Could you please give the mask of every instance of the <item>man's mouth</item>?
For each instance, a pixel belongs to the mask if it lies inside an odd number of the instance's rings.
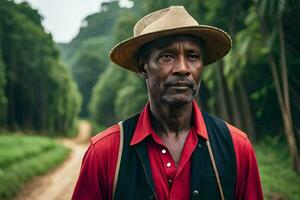
[[[192,84],[191,84],[188,82],[182,81],[178,81],[180,82],[177,82],[173,84],[169,84],[168,87],[173,88],[177,90],[185,90],[190,89],[192,88]]]

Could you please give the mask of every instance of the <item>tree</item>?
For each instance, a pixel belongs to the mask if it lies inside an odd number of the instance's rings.
[[[6,115],[7,103],[7,99],[5,93],[5,87],[6,83],[5,72],[5,66],[3,62],[1,56],[0,58],[0,109],[1,107],[0,114],[0,127],[4,127],[5,123]],[[1,30],[0,32],[1,34]],[[0,54],[1,55],[1,51]]]
[[[87,106],[90,101],[91,95],[92,90],[100,74],[104,71],[106,67],[106,63],[96,54],[91,52],[92,51],[87,51],[80,53],[80,54],[76,59],[74,65],[73,63],[72,71],[74,78],[78,85],[80,93],[82,94],[83,99],[81,111],[81,116],[86,117],[88,116],[88,110]]]
[[[0,83],[6,82],[4,91],[7,101],[7,105],[4,112],[7,113],[5,121],[7,127],[13,130],[20,129],[29,129],[41,132],[69,134],[67,132],[75,127],[75,121],[80,107],[80,96],[69,71],[64,66],[59,59],[59,54],[52,40],[51,35],[45,33],[41,23],[41,19],[36,10],[31,9],[28,3],[15,4],[14,2],[5,0],[0,3],[0,30],[2,30],[0,36],[0,47],[1,57],[5,67],[5,77],[1,79]]]
[[[138,112],[144,107],[148,100],[147,90],[145,82],[145,80],[132,73],[128,72],[128,74],[125,81],[124,82],[123,86],[118,90],[116,97],[114,100],[114,110],[118,120],[124,119]],[[134,98],[134,102],[133,104],[133,100]]]
[[[125,73],[117,66],[111,64],[108,68],[99,78],[93,90],[92,97],[89,108],[91,115],[92,119],[96,122],[101,125],[105,125],[105,126],[113,124],[117,118],[114,112],[114,101],[116,98],[118,89],[120,88],[120,83],[123,83],[125,78]]]
[[[287,4],[283,1],[273,1],[263,0],[260,4],[256,1],[254,1],[255,10],[259,19],[261,31],[262,35],[270,41],[266,46],[269,50],[268,55],[268,59],[277,96],[277,98],[281,112],[284,126],[284,130],[293,162],[293,166],[296,171],[300,174],[300,161],[299,152],[296,141],[296,136],[294,130],[291,110],[289,92],[289,87],[287,69],[286,51],[285,42],[285,33],[283,27],[283,16],[287,8]],[[274,41],[274,37],[278,34],[279,44],[278,46],[280,50],[278,57],[280,58],[278,63],[274,55],[276,52],[272,51],[272,46]],[[273,20],[270,20],[273,29],[270,29],[265,18],[271,15]]]
[[[83,101],[80,115],[83,117],[89,117],[88,106],[91,100],[91,93],[100,75],[105,71],[109,64],[108,56],[109,52],[113,45],[113,41],[115,40],[115,35],[113,32],[114,27],[122,13],[127,8],[119,8],[118,1],[102,2],[99,12],[89,16],[84,19],[79,34],[68,44],[58,44],[64,61],[69,67],[78,85]]]
[[[129,106],[127,104],[126,107],[120,108],[120,106],[123,106],[125,102],[128,102],[128,99],[132,99],[135,98],[136,94],[124,92],[121,91],[135,91],[138,85],[132,84],[132,88],[128,89],[127,81],[128,77],[131,77],[127,71],[111,63],[107,68],[103,74],[101,74],[94,88],[91,101],[89,107],[92,119],[99,124],[103,126],[111,125],[113,123],[121,116],[127,115],[135,112],[134,109],[125,108]],[[131,31],[134,25],[135,17],[131,13],[124,11],[122,17],[120,17],[116,23],[113,31],[115,36],[114,40],[116,44],[117,43],[132,35]],[[121,110],[116,110],[116,103],[118,106]],[[126,101],[122,102],[121,101],[126,99]],[[117,98],[121,98],[120,100]]]

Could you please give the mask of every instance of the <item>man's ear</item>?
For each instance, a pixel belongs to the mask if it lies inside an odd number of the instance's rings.
[[[147,79],[148,77],[148,75],[146,69],[145,69],[147,65],[147,62],[143,59],[139,59],[137,63],[138,64],[137,69],[138,69],[138,73],[142,78]]]

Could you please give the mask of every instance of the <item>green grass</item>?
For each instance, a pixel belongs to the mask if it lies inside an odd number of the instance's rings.
[[[300,177],[297,173],[292,170],[292,162],[289,154],[287,145],[281,142],[280,143],[278,138],[266,138],[266,140],[256,145],[254,145],[259,165],[259,167],[265,199],[273,199],[276,197],[281,197],[281,199],[300,200]]]
[[[0,135],[0,200],[9,198],[16,194],[24,184],[27,181],[34,176],[41,175],[53,168],[63,161],[69,153],[69,150],[57,144],[52,140],[44,137],[36,136],[12,135]],[[293,171],[291,161],[288,150],[287,145],[279,142],[278,138],[266,138],[264,141],[254,145],[259,165],[260,172],[264,194],[267,200],[275,196],[285,199],[296,200],[300,200],[300,176]]]
[[[70,151],[66,148],[57,144],[52,140],[48,138],[37,136],[11,135],[0,135],[0,200],[9,198],[16,194],[24,184],[31,178],[35,176],[43,174],[49,170],[53,168],[63,161],[67,156]]]

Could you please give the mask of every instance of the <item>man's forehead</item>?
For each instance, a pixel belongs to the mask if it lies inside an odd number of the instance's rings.
[[[141,47],[137,53],[136,57],[137,59],[141,58],[145,58],[147,59],[150,54],[156,52],[157,50],[161,50],[166,49],[170,47],[171,48],[172,44],[176,44],[177,42],[184,41],[188,41],[190,45],[188,46],[191,48],[201,51],[201,55],[205,47],[204,44],[204,43],[201,38],[193,35],[186,35],[180,34],[182,35],[173,35],[160,38],[145,44],[145,45]]]
[[[151,42],[147,45],[149,49],[156,50],[154,49],[159,49],[157,50],[168,48],[173,46],[180,42],[187,42],[197,48],[197,46],[200,50],[203,45],[201,44],[203,44],[201,39],[198,37],[191,35],[171,35],[173,36],[169,36],[158,39]]]

